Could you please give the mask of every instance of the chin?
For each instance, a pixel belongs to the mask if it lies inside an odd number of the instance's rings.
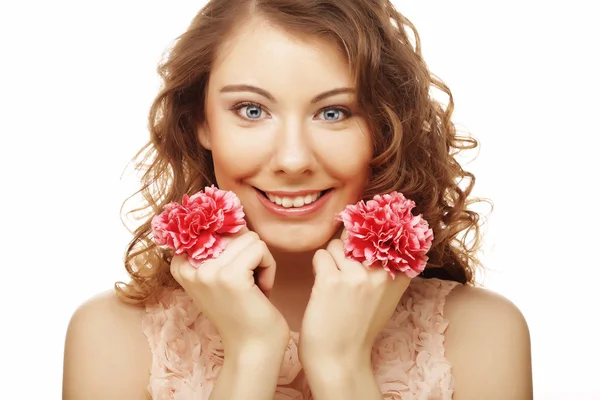
[[[337,232],[339,224],[322,227],[317,224],[301,224],[299,227],[292,224],[285,227],[270,227],[263,225],[257,227],[253,229],[272,251],[291,253],[302,253],[315,251],[325,246]]]

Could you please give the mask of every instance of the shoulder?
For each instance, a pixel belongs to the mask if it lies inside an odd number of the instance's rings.
[[[74,312],[68,326],[65,344],[63,380],[63,399],[69,400],[88,399],[147,399],[147,388],[152,355],[146,338],[142,330],[141,320],[145,314],[144,307],[124,304],[112,290],[100,294],[86,301]]]
[[[448,322],[445,341],[446,357],[452,366],[452,371],[455,381],[454,399],[458,400],[475,398],[496,399],[532,399],[532,391],[530,336],[527,323],[521,312],[511,301],[500,295],[485,289],[459,285],[447,297],[444,308],[444,316]]]

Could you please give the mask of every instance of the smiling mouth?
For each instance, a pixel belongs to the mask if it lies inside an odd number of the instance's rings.
[[[260,194],[274,204],[286,208],[299,208],[311,204],[315,202],[324,195],[328,192],[332,190],[331,188],[320,192],[317,192],[300,196],[278,196],[267,193],[257,188],[255,188]]]

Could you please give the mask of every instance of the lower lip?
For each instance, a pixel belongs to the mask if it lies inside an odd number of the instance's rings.
[[[277,215],[287,217],[299,217],[309,215],[317,212],[326,202],[329,199],[333,189],[330,189],[323,195],[314,202],[300,207],[293,207],[287,208],[272,202],[256,189],[257,196],[266,209]]]

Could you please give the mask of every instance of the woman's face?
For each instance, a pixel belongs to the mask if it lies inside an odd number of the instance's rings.
[[[333,217],[347,205],[360,199],[368,179],[368,168],[372,153],[371,134],[358,106],[348,65],[339,49],[331,43],[316,39],[298,38],[259,20],[250,23],[222,45],[210,75],[206,100],[207,124],[197,132],[202,145],[212,152],[218,188],[235,192],[242,202],[249,226],[271,247],[280,251],[298,252],[317,249],[327,242],[339,228]]]

